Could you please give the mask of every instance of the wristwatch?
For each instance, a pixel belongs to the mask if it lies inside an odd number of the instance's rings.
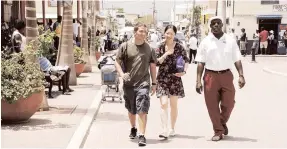
[[[152,85],[158,85],[156,83],[152,83]]]
[[[186,74],[186,71],[183,71],[184,74]]]

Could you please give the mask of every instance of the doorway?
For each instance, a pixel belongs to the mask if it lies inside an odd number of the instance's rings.
[[[279,19],[275,18],[277,19],[258,19],[258,23],[259,27],[258,25],[260,31],[261,27],[265,27],[263,28],[268,31],[270,35],[270,31],[273,30],[274,32],[274,41],[272,42],[268,42],[268,46],[267,50],[268,52],[266,53],[271,54],[277,54],[277,50],[278,40],[279,35],[278,33],[279,29],[278,27],[280,23],[281,25],[281,18]],[[259,52],[261,51],[260,49]]]

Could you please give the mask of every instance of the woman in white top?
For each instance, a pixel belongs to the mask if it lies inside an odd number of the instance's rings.
[[[12,44],[13,48],[17,45],[15,44],[20,44],[20,48],[22,52],[25,48],[26,44],[26,37],[24,36],[25,32],[25,28],[26,26],[25,22],[21,20],[17,20],[15,25],[15,29],[16,29],[13,33],[11,38],[12,40]],[[16,35],[18,35],[17,39],[16,37],[15,39]]]

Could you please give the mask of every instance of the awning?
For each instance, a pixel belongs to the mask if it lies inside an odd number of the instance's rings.
[[[258,15],[257,18],[260,19],[281,19],[282,17],[282,15]]]

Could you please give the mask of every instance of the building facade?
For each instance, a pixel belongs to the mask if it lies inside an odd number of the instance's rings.
[[[229,33],[231,29],[235,29],[235,33],[238,37],[241,33],[241,29],[243,28],[246,30],[248,41],[248,50],[250,50],[252,45],[253,39],[253,35],[257,29],[264,27],[267,31],[274,30],[275,39],[278,40],[278,50],[270,53],[273,54],[286,54],[286,50],[283,48],[284,44],[282,40],[282,36],[283,32],[287,30],[287,0],[224,0],[220,0],[216,1],[212,0],[201,2],[202,12],[202,19],[201,17],[202,23],[201,27],[202,29],[202,37],[206,36],[209,31],[209,27],[208,22],[209,18],[215,16],[218,10],[218,1],[224,1],[223,4],[226,10],[225,16],[226,14],[226,19],[224,22],[226,25],[226,32]],[[217,15],[221,15],[220,13]]]

